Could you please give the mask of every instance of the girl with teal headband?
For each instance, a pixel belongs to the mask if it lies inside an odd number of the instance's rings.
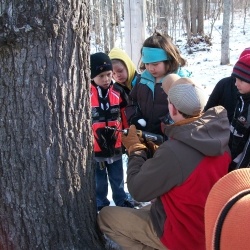
[[[180,54],[179,50],[172,42],[171,38],[163,35],[157,32],[156,32],[144,41],[141,51],[141,64],[140,62],[141,77],[140,81],[135,85],[130,93],[131,100],[126,109],[127,118],[129,123],[135,125],[139,129],[150,132],[163,135],[161,128],[161,122],[167,120],[164,118],[168,117],[168,109],[167,96],[162,87],[162,82],[165,76],[172,73],[176,73],[181,77],[190,77],[191,73],[187,70],[183,68],[186,64],[185,59]]]

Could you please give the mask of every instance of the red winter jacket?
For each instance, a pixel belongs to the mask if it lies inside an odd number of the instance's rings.
[[[110,87],[106,91],[92,82],[91,87],[91,97],[92,119],[92,126],[94,138],[94,149],[95,157],[106,157],[104,158],[112,157],[116,155],[120,155],[122,152],[121,133],[114,130],[107,129],[106,127],[111,127],[118,130],[128,128],[128,124],[125,115],[125,108],[127,104],[127,96],[124,91],[119,85],[111,83]]]
[[[129,157],[127,175],[127,183],[129,192],[136,201],[148,201],[157,198],[151,207],[151,219],[158,236],[163,244],[169,249],[174,250],[205,250],[204,209],[206,200],[209,192],[214,184],[223,176],[228,173],[228,167],[231,160],[230,152],[228,145],[230,130],[226,111],[221,105],[208,110],[199,118],[182,121],[182,124],[177,125],[173,124],[165,128],[165,133],[170,139],[164,142],[156,151],[153,158],[148,159],[145,150],[133,152]]]

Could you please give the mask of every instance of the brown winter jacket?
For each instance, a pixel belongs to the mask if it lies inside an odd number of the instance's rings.
[[[168,115],[169,111],[168,110],[167,94],[164,91],[162,87],[162,83],[158,83],[152,84],[152,81],[147,84],[137,83],[135,85],[130,93],[131,100],[129,104],[126,108],[126,114],[129,124],[134,124],[138,129],[142,129],[149,132],[163,135],[161,128],[161,120]],[[137,127],[136,121],[141,118],[145,119],[147,124],[145,128]]]
[[[179,125],[171,125],[166,127],[165,132],[169,139],[162,144],[156,151],[152,159],[148,159],[145,150],[132,152],[129,157],[127,175],[127,183],[130,194],[138,201],[149,201],[157,197],[151,208],[151,216],[153,224],[158,236],[166,247],[170,249],[205,249],[204,212],[205,202],[209,192],[213,185],[223,176],[227,173],[229,164],[231,160],[228,144],[230,132],[228,119],[226,110],[222,106],[218,106],[210,109],[197,119],[187,124]]]

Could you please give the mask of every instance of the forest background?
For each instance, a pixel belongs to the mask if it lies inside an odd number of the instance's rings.
[[[197,1],[193,0],[185,1],[172,0],[168,1],[160,0],[141,0],[143,4],[145,19],[145,23],[141,25],[145,38],[151,35],[156,30],[168,36],[172,37],[173,42],[177,45],[188,64],[189,69],[193,72],[193,76],[203,87],[210,94],[216,83],[222,78],[230,75],[233,67],[243,49],[250,46],[250,28],[250,24],[249,0],[239,0],[229,1],[215,0]],[[92,0],[92,5],[91,14],[92,18],[91,25],[91,54],[100,51],[108,53],[114,47],[118,47],[126,51],[126,36],[129,35],[125,32],[126,24],[125,26],[126,19],[123,11],[132,7],[123,7],[127,4],[124,0],[112,1],[108,1]],[[127,0],[133,5],[136,2]],[[131,36],[139,36],[132,32]],[[224,15],[227,15],[226,24]],[[138,69],[138,60],[135,63]],[[228,7],[225,11],[225,3]]]

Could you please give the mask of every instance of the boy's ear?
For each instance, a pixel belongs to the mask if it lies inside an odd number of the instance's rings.
[[[173,109],[173,114],[176,115],[179,113],[178,109],[176,109],[176,108],[172,103]]]
[[[174,116],[178,114],[178,111],[172,103],[170,103],[169,107],[169,111],[172,117],[173,116]]]

